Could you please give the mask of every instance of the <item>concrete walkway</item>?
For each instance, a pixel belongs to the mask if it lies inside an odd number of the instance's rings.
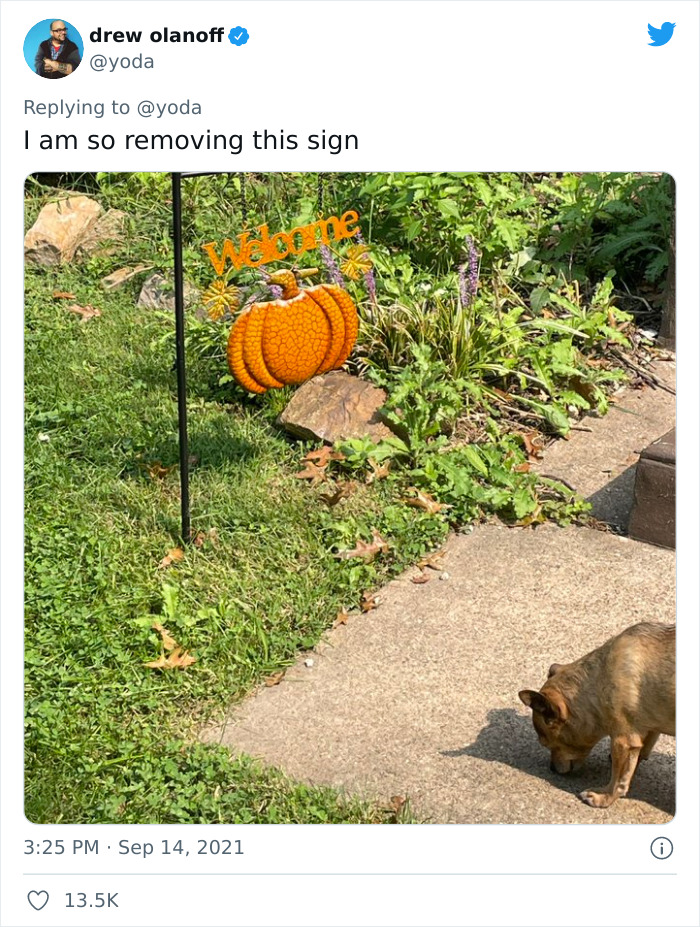
[[[674,815],[675,743],[662,737],[652,757],[639,770],[629,798],[606,810],[593,810],[576,799],[578,790],[604,785],[608,777],[607,744],[599,744],[581,772],[570,778],[549,773],[548,754],[537,743],[528,712],[516,696],[522,687],[540,688],[550,663],[574,660],[633,623],[649,620],[671,623],[675,620],[675,554],[602,531],[546,525],[533,530],[488,525],[450,539],[443,562],[444,580],[435,571],[426,585],[410,582],[419,570],[412,570],[383,589],[380,607],[330,632],[307,668],[302,657],[278,686],[263,689],[233,709],[224,727],[208,731],[205,737],[262,758],[300,781],[337,786],[352,793],[385,801],[396,795],[409,798],[412,810],[421,820],[448,823],[661,823]],[[600,491],[623,462],[623,471],[631,465],[631,455],[673,426],[674,398],[664,391],[647,389],[622,395],[616,406],[634,408],[634,415],[614,410],[610,418],[586,420],[593,432],[577,432],[570,442],[559,444],[545,460],[544,472],[559,474],[576,486],[588,478],[588,494]],[[616,427],[613,418],[624,414],[631,427]]]

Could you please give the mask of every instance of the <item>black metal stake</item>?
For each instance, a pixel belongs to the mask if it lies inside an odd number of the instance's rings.
[[[181,173],[173,172],[172,178],[173,232],[175,291],[176,354],[180,472],[182,541],[186,543],[190,542],[189,460],[187,426],[185,349],[184,338],[184,293],[182,247]]]

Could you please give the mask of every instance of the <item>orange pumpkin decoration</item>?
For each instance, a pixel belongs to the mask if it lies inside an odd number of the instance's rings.
[[[238,317],[228,339],[227,357],[230,370],[241,386],[252,392],[260,393],[289,384],[298,384],[314,376],[343,366],[355,343],[358,332],[357,310],[349,294],[337,285],[323,284],[301,290],[292,271],[284,270],[270,275],[270,282],[282,287],[282,298],[264,303],[256,303]]]

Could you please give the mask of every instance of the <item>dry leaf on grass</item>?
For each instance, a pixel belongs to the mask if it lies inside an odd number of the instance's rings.
[[[389,808],[394,814],[398,816],[402,811],[406,805],[408,800],[407,797],[397,796],[392,796],[389,803]]]
[[[55,290],[52,294],[53,299],[69,299],[73,300],[76,298],[74,294],[70,292]]]
[[[170,651],[174,650],[178,647],[177,643],[164,626],[157,621],[155,621],[152,625],[153,630],[156,630],[161,636],[162,645],[165,650]]]
[[[162,653],[158,660],[145,663],[145,667],[157,669],[183,669],[197,661],[195,657],[178,647],[168,654]]]
[[[152,628],[158,632],[161,636],[161,655],[157,660],[146,662],[144,665],[149,668],[160,669],[184,669],[196,662],[196,658],[180,647],[165,627],[157,621],[152,624]]]
[[[326,445],[316,450],[309,451],[302,459],[306,462],[313,462],[318,468],[326,468],[330,461],[337,461],[344,460],[345,456],[341,453],[333,450],[330,445]]]
[[[331,493],[320,493],[319,497],[324,503],[330,507],[337,505],[341,501],[349,497],[357,488],[357,483],[354,481],[348,481],[343,483],[337,484],[335,490]]]
[[[511,400],[512,396],[508,393],[496,387],[492,387],[494,393],[500,398],[504,401],[507,402]]]
[[[314,482],[319,482],[327,480],[327,475],[324,468],[318,467],[309,461],[305,469],[296,473],[295,476],[298,479],[308,479]]]
[[[85,322],[93,318],[101,316],[101,310],[89,305],[82,307],[76,303],[74,305],[67,307],[67,311],[79,315],[81,322]]]
[[[531,464],[528,462],[523,462],[513,467],[513,472],[521,473],[525,473],[531,471]]]
[[[439,502],[428,493],[415,489],[416,495],[404,499],[405,504],[422,509],[431,514],[438,514],[448,507],[448,506]]]
[[[204,531],[192,532],[192,542],[195,547],[202,548],[206,540],[209,540],[215,547],[218,543],[218,533],[216,528],[211,528],[205,532]]]
[[[146,465],[147,471],[151,479],[158,480],[164,479],[172,470],[176,469],[177,465],[165,466],[158,460]]]
[[[158,568],[166,568],[174,562],[178,562],[184,560],[184,551],[179,548],[174,548],[169,550],[165,557],[161,561]]]
[[[391,466],[391,461],[387,460],[384,464],[378,464],[373,458],[369,458],[368,462],[371,468],[371,472],[366,476],[366,483],[371,484],[376,480],[380,480],[388,477]]]
[[[371,562],[378,553],[386,553],[389,548],[388,543],[384,540],[376,529],[372,529],[372,541],[368,543],[358,539],[355,549],[340,551],[334,555],[338,559],[347,559],[359,557]]]
[[[267,687],[272,687],[277,685],[281,682],[285,675],[286,670],[282,670],[272,674],[265,679],[263,684]]]

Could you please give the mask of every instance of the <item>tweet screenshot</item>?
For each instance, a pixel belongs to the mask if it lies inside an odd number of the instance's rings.
[[[700,219],[700,3],[553,0],[312,0],[40,2],[1,0],[0,141],[1,636],[0,925],[15,927],[700,927],[699,689]]]

